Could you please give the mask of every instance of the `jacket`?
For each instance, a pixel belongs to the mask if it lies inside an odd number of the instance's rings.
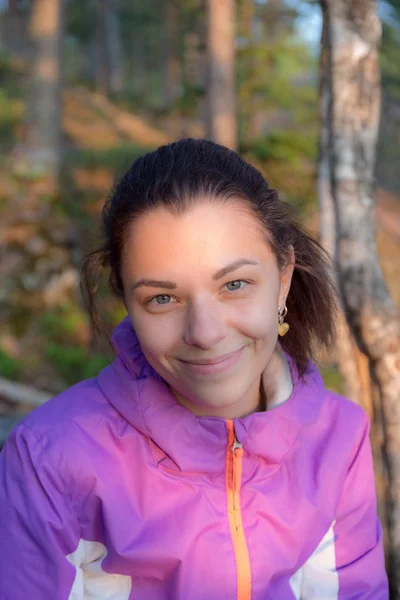
[[[278,407],[231,420],[214,417],[198,417],[177,402],[166,382],[156,373],[144,357],[128,316],[116,327],[112,339],[118,353],[116,359],[94,378],[78,383],[29,414],[12,431],[0,455],[0,600],[388,600],[388,586],[384,563],[381,527],[377,516],[376,497],[367,415],[359,406],[325,388],[317,368],[311,361],[304,379],[299,378],[293,362],[289,359],[294,388],[290,399]]]

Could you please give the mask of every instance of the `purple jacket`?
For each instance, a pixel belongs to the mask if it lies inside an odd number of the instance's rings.
[[[112,338],[119,353],[113,364],[101,371],[98,377],[77,384],[28,415],[13,430],[0,455],[0,600],[343,600],[388,600],[381,531],[377,513],[368,419],[362,408],[325,388],[317,370],[311,363],[304,381],[300,380],[290,360],[295,391],[287,402],[273,409],[232,420],[197,417],[178,403],[166,383],[146,361],[128,317],[116,329]]]

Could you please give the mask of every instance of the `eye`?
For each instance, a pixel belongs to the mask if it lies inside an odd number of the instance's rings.
[[[162,294],[164,295],[158,295],[154,296],[147,301],[146,305],[153,303],[153,300],[157,300],[159,298],[172,298],[172,296]],[[250,282],[243,280],[233,280],[224,285],[229,286],[227,285],[234,284],[241,283],[250,284]],[[169,302],[155,302],[155,304],[160,306],[164,305],[168,305],[172,303]],[[243,289],[243,287],[238,288],[237,286],[236,288],[232,290],[227,290],[230,291],[238,291]]]
[[[247,284],[249,283],[248,281],[240,280],[235,280],[227,283],[226,285],[232,284],[243,283]],[[233,290],[228,290],[230,291],[234,291],[244,289],[242,288],[237,288],[237,287]]]
[[[151,298],[147,301],[146,300],[146,305],[147,305],[153,302],[152,301],[157,299],[158,298],[172,298],[172,296],[168,295],[158,295]],[[160,303],[156,302],[157,305],[167,305],[170,303],[166,303],[164,302]]]

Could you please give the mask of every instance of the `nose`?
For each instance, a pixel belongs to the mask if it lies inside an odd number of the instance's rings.
[[[215,302],[202,298],[189,303],[186,315],[185,326],[183,338],[186,344],[197,346],[205,350],[213,348],[225,337],[226,329],[226,325],[222,316],[220,307],[216,306]]]

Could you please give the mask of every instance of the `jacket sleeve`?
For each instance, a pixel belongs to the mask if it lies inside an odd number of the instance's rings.
[[[372,453],[369,435],[370,424],[368,416],[363,410],[363,420],[362,437],[348,471],[337,509],[335,521],[314,553],[303,567],[302,591],[301,600],[388,600],[389,596],[387,575],[385,569],[382,530],[378,517]]]
[[[79,528],[57,469],[51,466],[47,450],[43,448],[31,430],[22,423],[13,429],[0,455],[0,600],[66,600],[72,597],[76,600],[81,596],[71,594],[76,576],[76,569],[65,557],[77,547],[80,537]]]

